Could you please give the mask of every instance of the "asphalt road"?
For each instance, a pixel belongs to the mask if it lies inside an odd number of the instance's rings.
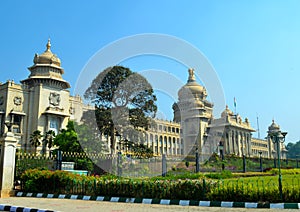
[[[81,200],[59,199],[36,198],[22,197],[11,197],[9,198],[0,198],[0,204],[5,204],[10,205],[41,209],[46,209],[65,212],[81,212],[90,211],[113,212],[158,212],[179,212],[208,211],[215,212],[219,211],[248,212],[272,212],[274,211],[279,212],[280,209],[257,209],[235,208],[208,207],[190,206],[166,205],[145,204],[129,203],[116,203],[112,202],[92,201]],[[284,212],[293,211],[295,212],[297,210],[289,209],[284,209]]]

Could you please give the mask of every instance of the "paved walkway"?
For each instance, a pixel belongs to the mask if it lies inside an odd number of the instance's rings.
[[[39,209],[70,212],[98,211],[109,212],[153,212],[157,211],[164,212],[180,212],[187,211],[191,212],[196,211],[208,211],[215,212],[219,211],[248,212],[279,212],[281,209],[258,209],[236,208],[207,207],[195,206],[166,205],[152,204],[125,203],[115,202],[96,201],[64,199],[35,198],[33,197],[12,197],[8,198],[0,198],[0,204],[10,205],[17,206],[25,207],[35,209]],[[293,209],[285,209],[284,212],[289,211],[296,211]]]

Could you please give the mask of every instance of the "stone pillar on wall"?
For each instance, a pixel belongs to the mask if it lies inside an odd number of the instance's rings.
[[[3,198],[7,197],[14,196],[14,179],[15,165],[16,145],[17,141],[14,136],[15,135],[11,132],[7,132],[4,136],[0,141],[1,148],[0,161],[0,174],[1,172],[0,181],[0,197]]]

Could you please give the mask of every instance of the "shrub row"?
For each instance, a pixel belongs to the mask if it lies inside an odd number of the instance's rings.
[[[300,195],[299,188],[284,188],[283,193],[282,200],[280,197],[278,187],[253,187],[253,185],[243,186],[236,184],[232,185],[218,186],[207,193],[207,198],[211,200],[218,201],[225,201],[248,202],[263,202],[274,203],[279,202],[296,203],[300,203]]]
[[[104,196],[137,197],[150,198],[175,199],[192,199],[196,200],[205,199],[205,194],[210,191],[214,184],[214,181],[203,179],[199,180],[178,180],[142,179],[135,179],[135,180],[123,178],[118,178],[110,176],[104,177],[82,176],[62,171],[34,170],[28,170],[21,175],[22,187],[23,192],[44,193],[79,194],[85,195]]]
[[[300,169],[297,169],[292,168],[288,169],[281,169],[281,174],[284,175],[293,175],[300,174]],[[274,175],[278,175],[279,173],[279,169],[277,168],[272,168],[272,169],[267,171],[268,173],[272,173]]]
[[[135,179],[120,178],[110,175],[100,177],[76,175],[68,172],[60,171],[36,170],[28,170],[21,175],[22,191],[26,192],[41,193],[68,194],[73,194],[99,196],[111,196],[143,198],[174,199],[202,200],[221,201],[277,202],[300,202],[300,185],[296,185],[292,187],[283,187],[283,200],[281,200],[279,194],[277,186],[264,186],[252,184],[241,184],[233,180],[229,183],[225,183],[221,180],[211,180],[198,175],[198,179],[180,179],[172,180],[171,176],[166,179],[159,178]],[[231,175],[225,172],[219,174],[224,176]]]

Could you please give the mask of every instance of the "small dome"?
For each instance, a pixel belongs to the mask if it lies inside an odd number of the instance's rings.
[[[61,62],[57,55],[53,54],[50,49],[51,45],[50,40],[50,38],[47,43],[46,48],[47,48],[45,52],[40,55],[36,54],[35,53],[34,61],[33,59],[34,64],[53,64],[60,67],[61,66]]]
[[[270,130],[268,131],[280,130],[280,126],[279,125],[275,123],[274,118],[272,121],[272,124],[270,125],[268,129]]]
[[[187,83],[178,91],[178,95],[179,97],[188,98],[189,94],[193,94],[194,97],[198,97],[202,99],[206,97],[207,95],[206,90],[204,87],[197,83],[194,74],[194,69],[190,69],[188,70],[189,74],[189,77]]]
[[[227,104],[225,110],[221,113],[221,117],[225,117],[229,115],[231,116],[234,115],[232,111],[231,111],[228,106]]]

